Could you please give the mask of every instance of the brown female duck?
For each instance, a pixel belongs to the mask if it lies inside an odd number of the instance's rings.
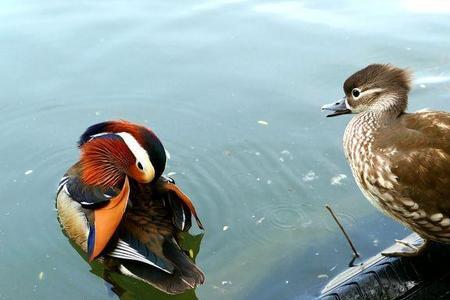
[[[146,282],[161,290],[171,294],[180,293],[204,283],[204,275],[179,246],[180,234],[189,230],[191,226],[191,216],[194,216],[199,227],[203,227],[189,198],[177,187],[172,179],[161,175],[165,167],[166,157],[165,150],[159,139],[150,129],[124,121],[112,121],[92,125],[81,135],[78,145],[81,151],[80,160],[71,167],[61,180],[58,188],[56,201],[59,220],[68,237],[86,252],[89,260],[99,259],[111,269]]]
[[[410,83],[410,74],[405,70],[390,65],[372,64],[354,74],[344,82],[345,97],[337,102],[323,106],[322,109],[333,111],[332,116],[350,113],[356,114],[349,123],[345,131],[343,142],[345,153],[358,186],[369,201],[380,210],[420,235],[425,241],[430,240],[450,244],[450,114],[446,112],[426,112],[406,113]],[[425,243],[419,247],[408,244],[404,251],[384,254],[394,256],[409,256],[416,255],[424,249]]]

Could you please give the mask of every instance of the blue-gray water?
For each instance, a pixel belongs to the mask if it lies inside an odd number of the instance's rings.
[[[147,124],[157,132],[171,155],[167,169],[196,204],[206,229],[197,260],[208,280],[194,292],[199,299],[306,299],[315,295],[326,282],[345,268],[351,256],[348,246],[323,207],[329,202],[340,217],[364,258],[374,254],[408,232],[372,208],[357,189],[342,153],[341,138],[349,116],[325,119],[318,107],[342,96],[342,83],[348,75],[372,62],[389,62],[414,70],[416,79],[410,99],[410,110],[426,107],[450,111],[450,3],[436,0],[423,4],[415,0],[366,3],[359,1],[246,1],[239,0],[183,1],[1,1],[0,6],[0,196],[0,299],[118,299],[72,247],[60,230],[54,208],[54,192],[60,176],[78,157],[75,141],[87,126],[100,121],[120,118]],[[117,275],[123,289],[121,299],[146,299],[155,291],[143,285]],[[195,299],[191,293],[174,299]]]

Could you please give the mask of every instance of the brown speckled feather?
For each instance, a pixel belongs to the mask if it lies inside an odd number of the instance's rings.
[[[346,157],[350,165],[357,184],[368,200],[380,210],[418,233],[427,239],[450,243],[450,114],[445,112],[427,112],[405,113],[408,101],[408,94],[410,87],[410,74],[405,70],[389,65],[373,64],[355,73],[345,81],[344,90],[346,95],[344,101],[324,106],[327,109],[346,110],[356,114],[349,123],[345,131],[343,143]]]
[[[431,209],[437,206],[441,209],[445,209],[446,213],[450,214],[450,114],[443,112],[431,112],[427,113],[405,114],[400,116],[398,124],[389,127],[376,133],[384,138],[375,137],[373,147],[375,152],[384,153],[393,174],[398,177],[397,191],[402,195],[410,197],[415,201]]]
[[[397,211],[393,210],[391,214],[397,215],[403,223],[427,237],[434,240],[440,239],[434,232],[441,230],[440,235],[447,240],[450,236],[450,220],[446,220],[450,215],[450,114],[443,112],[427,112],[425,113],[403,114],[389,126],[378,130],[374,136],[373,151],[389,169],[392,174],[397,178],[392,188],[384,190],[394,198],[401,200],[396,203],[398,207]],[[383,186],[377,186],[382,192]]]

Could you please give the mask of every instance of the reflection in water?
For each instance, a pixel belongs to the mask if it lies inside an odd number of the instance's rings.
[[[116,295],[121,299],[138,299],[179,300],[198,300],[194,289],[188,291],[182,294],[176,295],[169,295],[139,280],[128,277],[108,268],[108,266],[96,260],[90,263],[91,268],[90,272],[105,280],[105,293],[107,293],[110,298]],[[183,233],[180,239],[181,246],[185,251],[188,256],[193,256],[194,262],[200,250],[200,246],[203,238],[203,234],[192,235],[188,233]],[[85,261],[88,262],[86,253],[78,246],[69,239],[69,241],[72,246]]]

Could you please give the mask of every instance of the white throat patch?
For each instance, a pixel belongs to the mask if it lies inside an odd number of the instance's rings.
[[[348,102],[347,97],[345,97],[345,104],[347,109],[353,110],[353,108]]]

